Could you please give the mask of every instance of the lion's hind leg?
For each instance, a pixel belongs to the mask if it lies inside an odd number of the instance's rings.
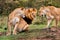
[[[18,22],[17,22],[13,30],[13,34],[16,35],[17,33]]]
[[[7,31],[7,35],[11,35],[11,24],[12,23],[8,22]]]

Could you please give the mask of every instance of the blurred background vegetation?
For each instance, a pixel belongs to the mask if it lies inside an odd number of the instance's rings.
[[[48,5],[53,5],[57,7],[60,7],[60,0],[0,0],[0,16],[2,14],[3,15],[7,15],[13,10],[18,7],[33,7],[38,9],[43,5],[47,6]]]

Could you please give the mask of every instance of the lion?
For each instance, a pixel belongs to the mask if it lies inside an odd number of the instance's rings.
[[[35,17],[37,12],[38,11],[34,8],[27,8],[29,9],[22,8],[18,8],[16,9],[11,13],[9,14],[8,23],[8,30],[7,35],[10,35],[11,33],[11,27],[14,26],[13,33],[15,35],[16,35],[18,30],[20,32],[23,31],[28,30],[29,23],[30,25],[32,21]]]
[[[39,11],[39,16],[43,16],[46,15],[47,20],[47,24],[46,28],[48,28],[49,27],[51,22],[52,22],[52,21],[54,18],[56,22],[55,27],[59,26],[58,25],[58,23],[60,19],[60,8],[58,8],[54,6],[44,6],[40,8]]]
[[[7,35],[10,35],[11,33],[11,29],[13,25],[14,27],[13,34],[17,34],[14,32],[16,30],[15,27],[17,24],[18,23],[19,23],[21,17],[24,18],[26,16],[24,14],[25,8],[21,7],[22,8],[17,8],[12,12],[9,14],[8,19],[8,25],[7,29],[8,29]]]
[[[29,27],[30,24],[32,24],[32,22],[36,16],[37,10],[34,8],[27,8],[25,11],[25,18],[21,18],[20,23],[18,26],[19,31],[18,29],[19,32],[23,31],[27,31]]]

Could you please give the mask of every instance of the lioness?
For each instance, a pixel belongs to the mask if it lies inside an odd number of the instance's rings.
[[[29,9],[21,8],[17,8],[19,9],[15,9],[10,15],[9,13],[8,24],[8,30],[7,35],[10,35],[11,33],[11,27],[14,26],[13,33],[13,34],[17,34],[17,30],[21,32],[21,31],[26,30],[28,30],[29,23],[30,25],[32,21],[35,17],[37,12],[38,11],[34,8],[27,8]]]
[[[14,26],[13,34],[17,34],[16,33],[15,31],[17,26],[19,22],[21,17],[24,18],[26,16],[24,14],[25,8],[21,7],[23,8],[18,8],[14,10],[14,11],[9,14],[8,21],[8,29],[7,27],[8,30],[7,35],[10,35],[11,33],[11,27]]]
[[[46,15],[47,21],[47,26],[45,27],[49,27],[50,23],[51,23],[52,19],[55,19],[56,23],[56,28],[58,26],[58,22],[60,19],[60,8],[59,8],[52,6],[44,6],[40,8],[39,11],[39,16],[43,16]]]

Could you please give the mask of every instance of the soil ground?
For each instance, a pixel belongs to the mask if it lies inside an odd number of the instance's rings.
[[[29,30],[29,31],[25,32],[27,34],[26,37],[23,37],[21,36],[21,37],[18,37],[18,39],[17,40],[60,40],[60,28],[57,28],[57,27],[45,28],[45,29],[34,29],[34,30]],[[5,35],[6,34],[6,32],[2,32],[2,33],[0,33],[0,36]],[[35,35],[33,35],[34,33],[31,32],[36,32]],[[31,33],[32,33],[32,36]],[[30,34],[30,35],[29,35]]]

